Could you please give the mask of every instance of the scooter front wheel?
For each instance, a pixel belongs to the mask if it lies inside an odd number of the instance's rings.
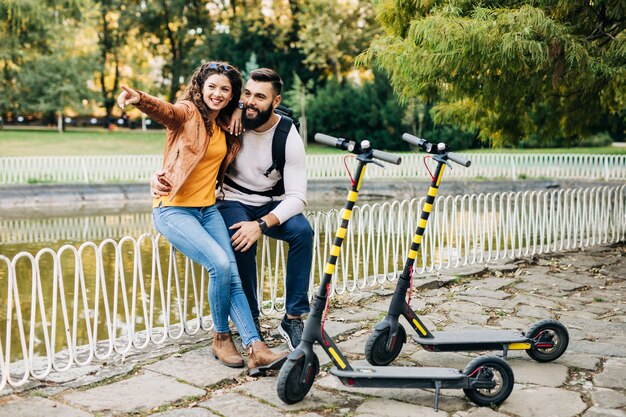
[[[509,397],[514,385],[514,377],[512,369],[503,359],[493,356],[483,356],[475,359],[468,364],[463,373],[473,381],[486,383],[495,382],[494,388],[469,388],[463,390],[468,399],[480,406],[495,406],[499,405]]]
[[[566,350],[569,342],[569,334],[565,326],[558,321],[553,319],[545,319],[533,324],[526,333],[526,337],[533,340],[533,344],[532,348],[525,351],[531,358],[539,362],[548,362],[553,361],[560,357]]]
[[[287,404],[294,404],[303,400],[310,390],[317,374],[319,373],[319,360],[315,354],[310,355],[310,362],[307,362],[305,355],[295,360],[288,359],[282,367],[279,373],[277,381],[277,393],[280,399]]]
[[[401,351],[404,343],[406,342],[406,331],[400,323],[398,326],[398,334],[390,349],[392,350],[387,350],[387,341],[389,336],[390,328],[388,327],[382,330],[376,330],[371,334],[366,343],[365,350],[365,356],[367,361],[374,366],[387,366],[397,358]]]

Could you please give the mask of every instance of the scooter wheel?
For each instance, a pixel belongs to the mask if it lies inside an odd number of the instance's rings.
[[[494,388],[489,389],[473,388],[464,389],[464,393],[469,400],[480,406],[495,406],[499,405],[509,397],[514,385],[514,377],[512,369],[503,359],[493,356],[482,356],[473,360],[468,364],[463,373],[471,379],[493,380],[496,384]]]
[[[307,364],[305,356],[292,360],[288,359],[282,367],[279,373],[277,381],[277,393],[280,399],[287,404],[294,404],[303,400],[310,390],[317,374],[319,373],[319,360],[314,353],[311,358],[311,362]],[[303,368],[304,370],[306,364],[308,370],[303,380]]]
[[[402,325],[399,324],[397,338],[390,351],[386,347],[388,337],[390,330],[389,326],[383,330],[375,330],[368,339],[365,348],[365,357],[370,364],[374,366],[386,366],[395,360],[401,352],[403,345],[406,341],[406,332]]]
[[[539,362],[549,362],[555,360],[561,356],[567,348],[569,341],[569,334],[565,326],[556,320],[550,319],[545,319],[533,324],[526,333],[526,337],[537,342],[532,348],[525,351],[531,358]],[[553,347],[541,348],[541,341],[546,341],[552,343]]]

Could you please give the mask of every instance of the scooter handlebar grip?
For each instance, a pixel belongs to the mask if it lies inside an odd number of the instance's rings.
[[[351,151],[354,149],[354,144],[347,140],[333,137],[332,136],[320,133],[316,133],[314,137],[315,141],[319,143],[344,150]]]
[[[413,135],[406,133],[402,134],[402,139],[407,142],[411,144],[415,145],[421,148],[425,148],[424,147],[428,142],[424,139],[419,138]]]
[[[402,159],[400,156],[388,153],[383,151],[377,150],[373,150],[372,156],[377,159],[393,164],[398,165],[401,163]]]
[[[469,167],[471,165],[471,161],[463,156],[461,155],[449,152],[447,155],[448,155],[448,159],[452,161],[465,167]]]

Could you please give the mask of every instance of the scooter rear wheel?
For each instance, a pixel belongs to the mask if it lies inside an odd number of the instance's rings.
[[[391,351],[387,350],[386,346],[390,330],[389,326],[383,330],[376,330],[371,334],[366,343],[365,350],[365,356],[367,361],[374,366],[387,366],[397,358],[401,351],[404,343],[406,342],[406,332],[402,325],[398,324],[398,335],[396,340],[392,347]]]
[[[569,341],[569,334],[565,326],[556,320],[550,319],[545,319],[533,324],[526,333],[527,337],[536,341],[539,346],[535,345],[526,352],[531,358],[539,362],[549,362],[557,359],[564,353],[567,348]],[[553,344],[553,347],[544,348],[540,347],[541,340],[546,340]]]
[[[496,381],[496,386],[490,389],[472,388],[464,389],[464,392],[468,399],[479,406],[495,406],[499,405],[509,397],[514,385],[514,377],[512,369],[503,359],[493,356],[481,356],[470,362],[466,367],[463,373],[471,378],[477,378],[490,379]]]
[[[312,354],[309,370],[304,381],[302,379],[302,375],[306,362],[305,355],[295,360],[288,359],[282,367],[279,373],[277,381],[277,393],[280,399],[287,404],[294,404],[303,400],[310,390],[317,374],[319,373],[319,360],[315,354]]]

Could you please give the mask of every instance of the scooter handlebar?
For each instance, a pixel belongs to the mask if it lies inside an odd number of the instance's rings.
[[[340,138],[336,138],[332,136],[320,133],[316,133],[314,137],[316,142],[328,145],[329,146],[334,147],[351,152],[355,150],[355,143],[346,139]],[[375,149],[372,152],[372,157],[380,160],[386,162],[397,165],[401,164],[401,157],[399,156]],[[369,148],[369,141],[363,141],[361,145]]]
[[[424,139],[422,139],[410,134],[406,133],[405,132],[402,136],[403,140],[429,152],[430,152],[430,149],[426,149],[428,145],[433,146]]]
[[[345,150],[350,152],[353,151],[355,146],[354,142],[341,138],[336,138],[329,135],[324,134],[320,133],[316,133],[314,137],[316,142],[340,149]]]
[[[471,165],[471,161],[461,155],[449,152],[448,153],[448,159],[452,161],[465,167],[469,167]]]
[[[388,153],[383,151],[377,150],[373,150],[373,154],[372,155],[373,157],[392,164],[398,165],[401,163],[402,159],[400,156]]]
[[[428,142],[424,139],[419,138],[413,135],[406,133],[402,134],[402,139],[409,143],[417,146],[424,151],[428,153],[439,154],[446,154],[448,159],[465,167],[469,167],[471,165],[471,161],[461,155],[450,152],[445,152],[446,147],[443,143],[436,146]]]

